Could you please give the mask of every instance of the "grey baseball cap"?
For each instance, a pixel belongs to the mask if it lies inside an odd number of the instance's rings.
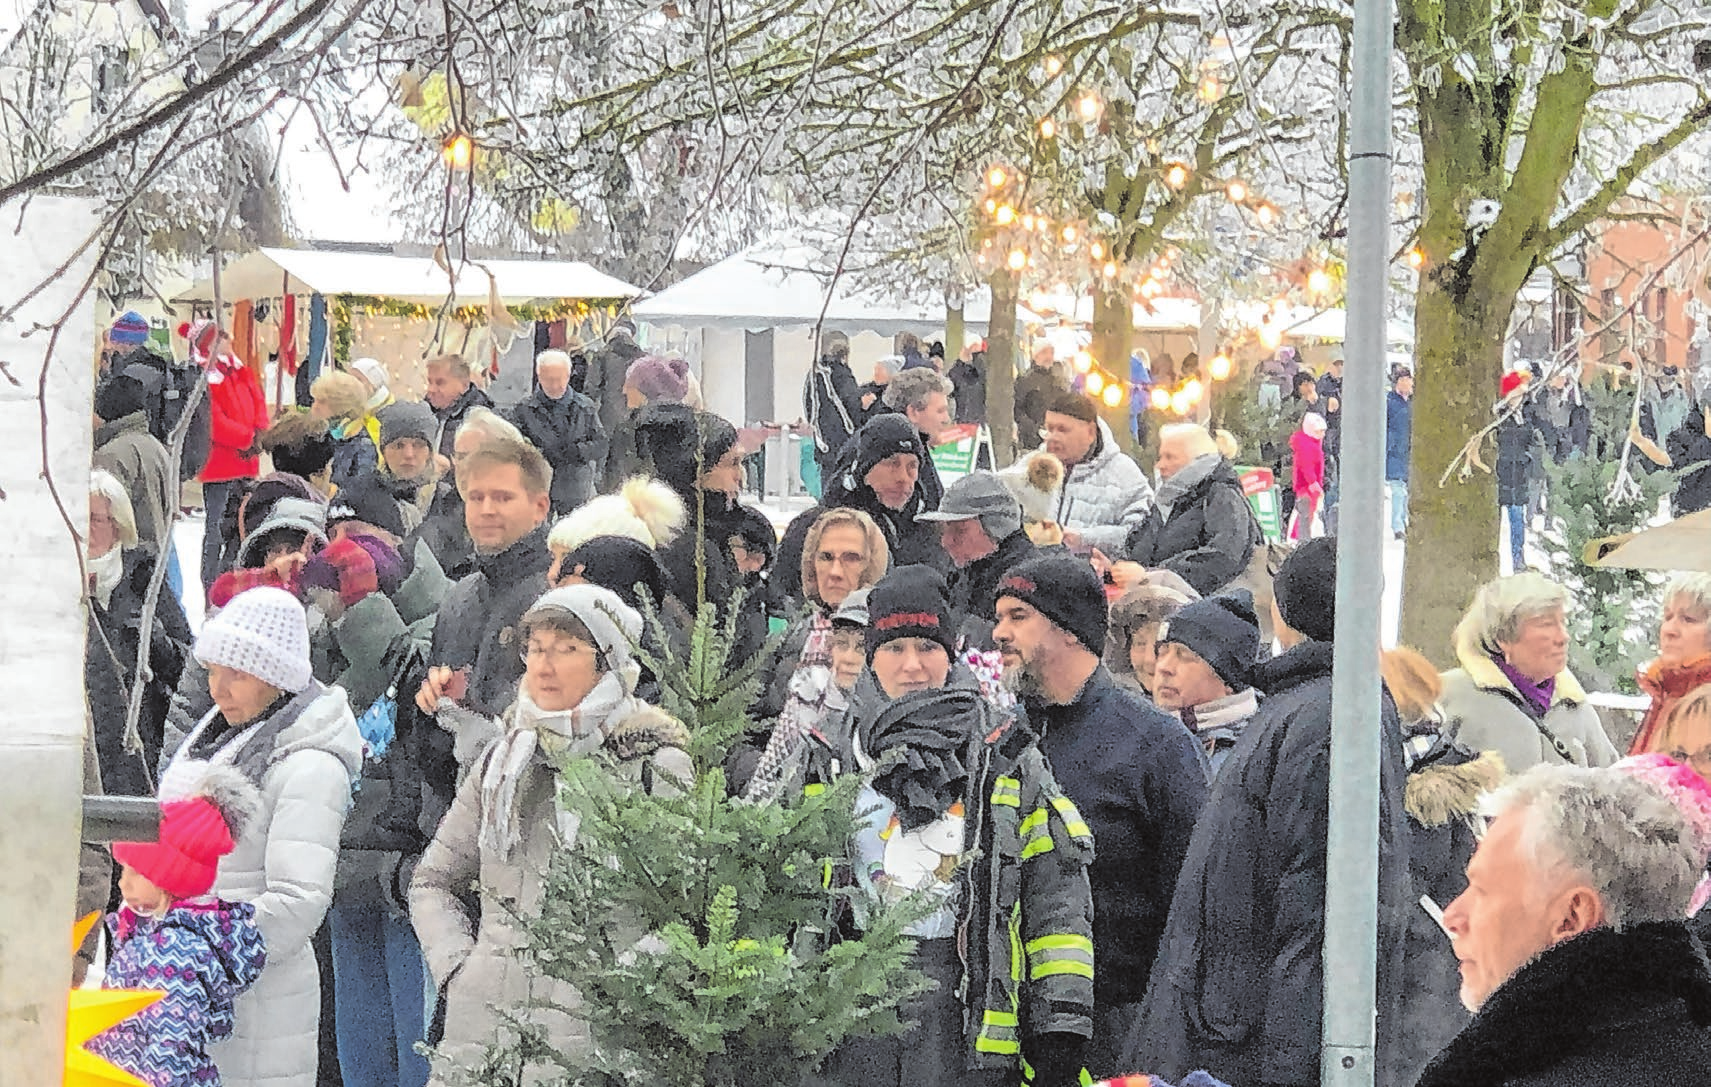
[[[1023,524],[1020,504],[1006,484],[991,472],[975,471],[956,481],[947,488],[937,510],[918,514],[916,520],[922,522],[944,522],[979,519],[987,533],[995,539],[1001,539],[1019,530]]]
[[[863,588],[850,592],[832,615],[833,625],[842,623],[866,627],[870,622],[868,603],[869,589]]]

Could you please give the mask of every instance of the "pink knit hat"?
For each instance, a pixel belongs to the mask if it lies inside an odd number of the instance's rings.
[[[1649,753],[1620,759],[1613,767],[1636,778],[1658,790],[1673,802],[1682,813],[1700,843],[1700,855],[1711,860],[1711,784],[1689,766],[1678,762],[1661,753]],[[1687,916],[1694,916],[1711,898],[1711,876],[1702,876],[1688,905]]]

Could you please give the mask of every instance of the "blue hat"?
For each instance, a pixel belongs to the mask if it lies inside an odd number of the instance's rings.
[[[150,337],[150,326],[147,320],[135,311],[127,311],[116,320],[109,330],[108,335],[109,342],[117,345],[136,346],[144,344]]]

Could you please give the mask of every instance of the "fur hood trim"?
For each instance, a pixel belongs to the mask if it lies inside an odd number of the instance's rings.
[[[621,761],[650,756],[668,747],[687,751],[691,736],[686,727],[678,720],[657,707],[643,704],[641,708],[613,725],[608,732],[606,745]]]
[[[1459,662],[1475,685],[1483,689],[1504,691],[1519,697],[1519,692],[1491,658],[1476,651],[1469,651],[1464,647],[1458,647],[1457,653]],[[1585,690],[1573,674],[1566,668],[1555,677],[1552,707],[1564,701],[1576,706],[1588,700]]]
[[[1485,752],[1470,761],[1452,765],[1437,763],[1422,766],[1409,775],[1405,787],[1405,807],[1411,817],[1425,828],[1442,827],[1453,819],[1471,816],[1476,810],[1480,796],[1497,788],[1502,782],[1506,772],[1501,756],[1495,752]]]
[[[241,840],[262,811],[263,801],[260,791],[246,776],[233,765],[197,760],[186,764],[187,780],[198,781],[186,796],[204,798],[219,812],[234,842]]]

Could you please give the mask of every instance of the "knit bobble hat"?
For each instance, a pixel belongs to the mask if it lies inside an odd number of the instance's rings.
[[[898,567],[886,575],[869,591],[867,599],[868,623],[866,637],[867,654],[870,661],[881,646],[891,641],[904,638],[928,639],[942,646],[948,655],[954,656],[956,632],[950,610],[948,586],[942,574],[927,565],[916,564]]]
[[[602,535],[586,541],[565,555],[560,566],[560,576],[576,575],[588,583],[611,590],[627,605],[640,611],[642,606],[638,587],[646,592],[656,607],[662,604],[668,592],[668,578],[654,551],[645,544],[626,536]]]
[[[333,542],[310,559],[299,574],[299,586],[304,589],[317,588],[336,592],[345,608],[351,607],[380,588],[376,565],[368,551],[354,540],[346,538]]]
[[[237,594],[220,612],[205,623],[194,645],[194,657],[205,666],[221,665],[252,676],[287,693],[301,693],[313,683],[305,607],[288,591],[272,587],[259,587]]]
[[[1102,582],[1087,561],[1067,554],[1044,554],[1018,564],[999,580],[997,598],[1014,598],[1033,607],[1054,624],[1068,633],[1095,655],[1103,652],[1107,629],[1107,604]]]
[[[1157,640],[1160,645],[1169,642],[1183,646],[1200,658],[1235,692],[1250,687],[1249,674],[1258,656],[1260,634],[1252,597],[1246,590],[1236,589],[1225,595],[1218,595],[1190,603],[1160,625]]]
[[[1337,544],[1335,536],[1313,539],[1295,550],[1282,564],[1274,580],[1274,597],[1280,616],[1289,627],[1310,639],[1330,643],[1334,638]]]
[[[683,402],[688,393],[689,383],[689,370],[687,362],[681,358],[652,355],[644,355],[632,362],[627,369],[624,384],[637,390],[649,401]]]
[[[149,322],[136,311],[127,311],[116,320],[109,330],[108,335],[109,342],[116,345],[137,346],[146,342],[150,334]]]
[[[197,898],[208,893],[216,880],[220,858],[231,852],[260,808],[259,792],[240,773],[229,767],[210,768],[198,795],[162,803],[158,839],[153,842],[123,842],[112,845],[114,860],[134,870],[175,899]]]
[[[1504,374],[1500,381],[1500,398],[1507,399],[1514,393],[1528,383],[1530,376],[1526,371],[1512,371]]]

